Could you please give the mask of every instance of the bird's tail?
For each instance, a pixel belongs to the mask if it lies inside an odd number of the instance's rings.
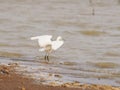
[[[32,37],[29,39],[34,40],[39,39],[39,36],[34,36],[36,37]]]

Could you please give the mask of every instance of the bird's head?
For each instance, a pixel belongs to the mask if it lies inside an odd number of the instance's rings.
[[[62,37],[60,36],[58,36],[57,39],[57,41],[63,41]]]

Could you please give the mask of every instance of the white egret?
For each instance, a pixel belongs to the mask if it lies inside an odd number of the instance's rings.
[[[64,43],[64,41],[63,41],[61,36],[58,36],[56,40],[57,41],[52,41],[51,38],[52,40],[52,35],[41,35],[43,36],[39,36],[31,37],[31,40],[36,40],[37,39],[40,47],[39,51],[45,51],[46,53],[45,57],[44,58],[44,59],[49,61],[49,55],[51,52],[56,50],[61,47]]]

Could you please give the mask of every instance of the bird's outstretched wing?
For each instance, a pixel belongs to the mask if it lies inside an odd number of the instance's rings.
[[[56,50],[61,47],[64,43],[64,41],[53,41],[52,44],[52,49],[55,50]]]
[[[40,35],[42,36],[37,36],[29,38],[32,40],[41,39],[47,38],[45,39],[51,39],[52,37],[52,35]]]
[[[44,35],[40,36],[37,36],[29,38],[32,40],[36,40],[37,39],[40,46],[40,47],[44,47],[48,44],[51,44],[51,41],[52,35]]]

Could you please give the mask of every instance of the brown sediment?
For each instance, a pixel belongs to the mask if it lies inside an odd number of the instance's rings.
[[[98,62],[94,64],[96,65],[94,66],[101,68],[114,68],[120,65],[118,65],[118,64],[110,62]]]
[[[110,62],[86,62],[96,67],[101,68],[112,68],[119,67],[120,65],[116,63]]]
[[[113,52],[107,52],[103,55],[110,56],[119,57],[120,55],[120,53],[115,52],[111,51]]]
[[[16,58],[24,56],[23,55],[19,53],[10,52],[0,51],[0,56],[3,57],[15,57]]]
[[[3,65],[0,65],[0,90],[78,90],[80,89],[68,88],[62,87],[58,87],[48,86],[40,84],[35,84],[33,80],[34,79],[31,79],[27,77],[25,77],[19,74],[16,74],[16,72],[14,68],[15,66],[16,68],[15,64],[11,64],[7,66]]]
[[[37,84],[33,81],[34,80],[29,78],[29,77],[22,76],[24,75],[16,74],[16,72],[14,68],[19,65],[15,64],[10,64],[6,66],[4,65],[0,65],[0,90],[120,90],[120,87],[115,87],[103,85],[99,85],[91,84],[93,85],[87,84],[81,84],[78,82],[69,83],[65,83],[61,85],[58,86],[55,82],[51,83],[48,87],[48,85]]]
[[[89,30],[85,31],[80,31],[81,34],[89,36],[98,36],[106,34],[106,32],[93,30]]]

